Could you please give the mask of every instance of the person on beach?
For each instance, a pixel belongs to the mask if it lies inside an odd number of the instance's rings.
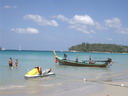
[[[11,68],[13,66],[13,62],[11,57],[10,56],[8,63]]]
[[[16,68],[18,65],[18,59],[16,59],[14,64]]]

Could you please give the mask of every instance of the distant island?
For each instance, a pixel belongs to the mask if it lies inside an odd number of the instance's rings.
[[[83,43],[78,45],[72,46],[69,48],[69,51],[74,52],[78,51],[83,52],[103,52],[118,53],[128,53],[128,46],[119,45],[113,44],[103,44],[97,43],[91,44],[87,43]]]

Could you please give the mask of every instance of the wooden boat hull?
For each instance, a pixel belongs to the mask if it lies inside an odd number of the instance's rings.
[[[61,65],[75,66],[86,67],[107,67],[109,63],[99,64],[92,64],[79,62],[71,61],[66,60],[62,60],[58,59],[58,63]]]
[[[93,63],[89,61],[77,62],[75,61],[62,59],[62,58],[57,56],[55,51],[53,51],[56,61],[57,64],[57,61],[60,65],[64,65],[73,66],[88,67],[108,67],[110,65],[111,61],[110,57],[108,60],[93,60],[92,59]]]

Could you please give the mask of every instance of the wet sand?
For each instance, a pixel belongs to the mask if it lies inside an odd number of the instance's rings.
[[[79,85],[75,84],[77,85],[71,84],[72,85],[66,84],[62,85],[58,83],[58,85],[56,86],[52,85],[48,85],[48,87],[38,86],[34,86],[21,88],[13,89],[2,90],[0,93],[0,96],[52,96],[50,95],[55,96],[127,96],[128,94],[128,82],[105,82],[105,84],[97,83],[94,87],[92,83],[96,83],[94,82],[93,82],[91,83],[89,84],[92,84],[92,85],[88,87],[86,86]]]
[[[112,81],[112,82],[91,81],[77,80],[79,81],[75,81],[75,83],[71,81],[70,83],[69,81],[64,83],[65,82],[58,82],[45,85],[40,85],[34,86],[36,85],[23,86],[19,86],[15,88],[11,87],[11,89],[8,88],[4,89],[4,88],[0,90],[0,96],[52,96],[50,95],[55,96],[127,96],[128,94],[128,82],[126,81],[122,81],[116,82]]]
[[[68,83],[67,82],[63,83],[50,84],[43,86],[27,86],[23,88],[5,89],[0,92],[0,96],[52,96],[50,95],[55,96],[86,96],[84,95],[89,96],[87,95],[93,93],[91,92],[96,92],[102,89],[100,87],[98,88],[96,87],[97,83],[96,86],[94,83],[90,83],[81,81],[76,82],[74,85],[74,81],[72,84],[72,82]]]
[[[104,85],[104,87],[101,91],[94,93],[93,93],[89,96],[128,96],[128,82],[114,82],[109,85],[105,84],[107,85]],[[99,85],[100,87],[100,84]],[[111,84],[112,84],[112,85],[111,86]]]

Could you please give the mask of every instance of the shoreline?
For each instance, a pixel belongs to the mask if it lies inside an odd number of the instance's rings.
[[[103,90],[90,94],[89,96],[127,96],[128,94],[128,82],[113,82],[109,84],[110,85],[105,84]],[[99,86],[101,86],[100,84]]]

